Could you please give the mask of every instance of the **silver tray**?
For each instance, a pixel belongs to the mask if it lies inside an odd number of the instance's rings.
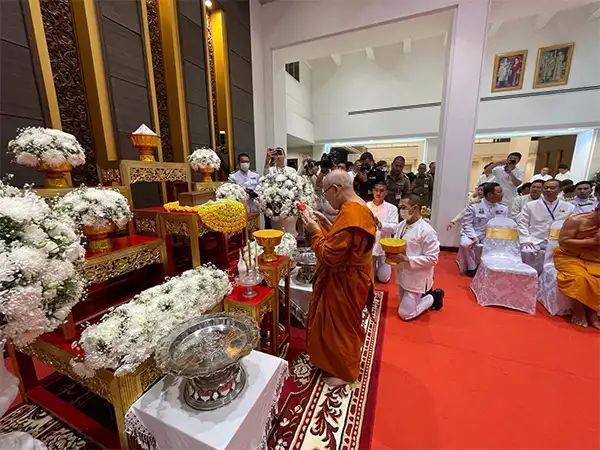
[[[159,366],[167,373],[188,378],[201,378],[214,379],[221,372],[233,365],[237,364],[240,359],[250,353],[257,345],[259,338],[259,330],[255,321],[250,317],[237,313],[216,313],[202,316],[184,323],[174,329],[163,342],[156,353],[156,360]]]

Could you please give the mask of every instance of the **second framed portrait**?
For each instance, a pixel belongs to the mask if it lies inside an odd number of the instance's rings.
[[[573,43],[567,43],[541,48],[538,50],[533,88],[540,88],[564,85],[568,83],[570,70],[575,44]]]
[[[528,50],[522,50],[496,54],[494,64],[492,86],[492,92],[499,92],[522,89],[527,57]]]

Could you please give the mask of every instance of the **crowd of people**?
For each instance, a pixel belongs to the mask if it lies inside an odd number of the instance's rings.
[[[402,320],[412,320],[429,310],[439,310],[443,307],[444,290],[434,288],[434,270],[439,258],[440,245],[436,231],[422,217],[422,206],[430,206],[435,176],[435,163],[419,165],[417,174],[404,173],[405,157],[397,156],[389,167],[382,160],[376,164],[372,154],[367,152],[355,163],[334,161],[324,156],[321,161],[305,160],[298,171],[313,183],[317,197],[317,209],[301,211],[301,220],[319,262],[313,284],[313,294],[309,310],[307,349],[313,364],[322,369],[329,384],[337,386],[354,382],[358,377],[361,345],[363,340],[362,312],[373,298],[374,280],[388,284],[393,272],[388,262],[396,264],[395,279],[400,295],[398,314]],[[568,166],[561,164],[559,173],[553,178],[545,167],[528,182],[524,183],[524,171],[518,166],[522,155],[513,151],[505,160],[486,165],[473,193],[469,194],[465,208],[448,224],[448,229],[461,224],[460,253],[465,257],[464,272],[473,277],[479,264],[481,245],[486,238],[486,228],[491,219],[498,217],[512,218],[516,222],[522,251],[543,255],[550,228],[554,221],[565,219],[554,256],[558,289],[573,301],[572,323],[600,328],[600,223],[599,186],[588,181],[572,182]],[[249,171],[249,155],[241,154],[238,158],[239,171],[231,175],[231,181],[239,183],[252,193],[258,182],[258,174]],[[295,169],[285,168],[285,151],[281,148],[267,150],[264,172]],[[383,237],[396,237],[406,240],[405,252],[387,256],[379,243]]]

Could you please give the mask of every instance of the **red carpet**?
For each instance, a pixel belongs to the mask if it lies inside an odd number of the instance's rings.
[[[371,449],[428,449],[432,448],[463,449],[501,449],[600,448],[600,334],[595,330],[575,328],[565,318],[551,317],[539,304],[536,316],[500,308],[478,306],[469,288],[470,279],[460,274],[454,262],[455,254],[443,253],[436,271],[436,287],[442,287],[446,292],[444,309],[438,312],[430,311],[412,322],[406,323],[397,318],[398,294],[394,281],[377,289],[388,289],[387,316]]]

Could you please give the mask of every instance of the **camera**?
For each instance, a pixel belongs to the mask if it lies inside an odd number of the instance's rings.
[[[334,169],[334,164],[332,160],[328,158],[324,158],[319,162],[320,168],[322,173],[325,174]]]
[[[361,173],[368,173],[370,171],[370,167],[367,165],[362,165],[359,170],[360,170]]]
[[[278,148],[275,149],[275,154],[279,156],[283,155],[284,154],[283,149],[278,147]]]

